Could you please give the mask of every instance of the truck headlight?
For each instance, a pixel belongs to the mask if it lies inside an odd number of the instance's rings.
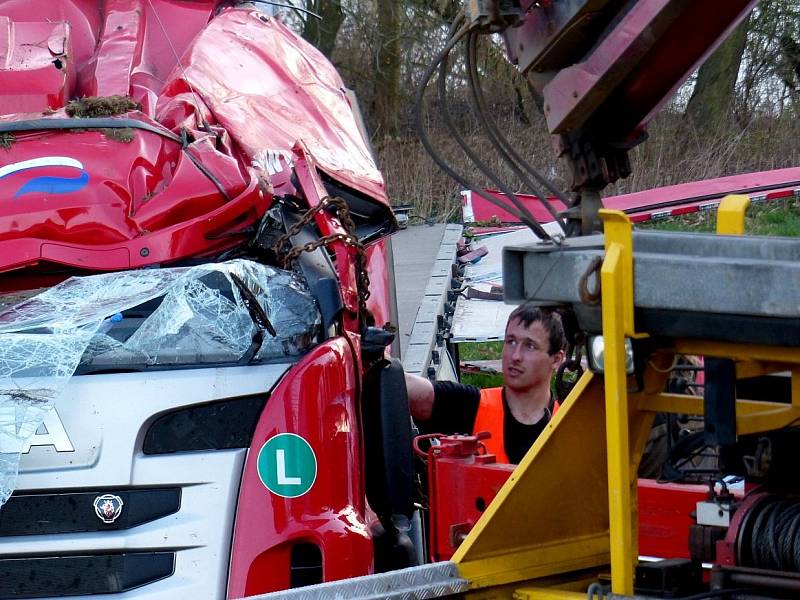
[[[597,373],[604,373],[605,366],[604,345],[604,340],[602,335],[593,336],[588,339],[588,351],[587,356],[590,369]],[[627,374],[634,374],[634,360],[632,344],[630,338],[625,338],[624,342],[625,354],[625,369]]]

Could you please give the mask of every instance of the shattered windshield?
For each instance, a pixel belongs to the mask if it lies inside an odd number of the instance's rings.
[[[313,298],[295,274],[247,260],[234,261],[180,268],[150,269],[75,277],[0,312],[0,506],[11,494],[19,462],[19,454],[26,440],[32,436],[73,374],[196,365],[239,364],[295,357],[305,352],[317,338],[321,319]]]

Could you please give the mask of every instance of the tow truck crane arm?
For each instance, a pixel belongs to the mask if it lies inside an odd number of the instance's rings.
[[[600,189],[632,172],[628,152],[647,138],[647,124],[673,93],[754,7],[756,0],[731,0],[724,2],[681,0],[521,0],[469,0],[466,7],[466,17],[470,28],[486,33],[502,32],[509,60],[518,67],[541,96],[548,129],[557,155],[565,159],[571,173],[572,207],[563,215],[572,224],[568,233],[589,233],[599,228]]]

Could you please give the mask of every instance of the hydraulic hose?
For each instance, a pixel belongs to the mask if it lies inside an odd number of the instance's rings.
[[[467,38],[466,64],[469,77],[469,84],[478,117],[491,143],[506,163],[523,183],[530,189],[540,202],[560,225],[563,232],[565,228],[555,209],[528,176],[525,171],[531,175],[552,194],[560,199],[566,206],[570,206],[570,200],[547,178],[520,156],[504,136],[492,119],[488,110],[477,69],[477,52],[478,34],[472,31]]]
[[[530,227],[536,235],[543,239],[550,239],[542,227],[534,220],[532,220],[514,206],[492,196],[459,174],[447,164],[433,147],[428,136],[423,123],[423,104],[425,91],[434,73],[439,66],[448,56],[453,47],[465,36],[469,29],[467,24],[461,25],[464,18],[461,11],[454,21],[446,45],[437,55],[425,71],[417,92],[415,100],[415,123],[418,135],[423,146],[437,165],[448,175],[464,187],[472,191],[492,204],[508,212]]]
[[[447,102],[446,79],[448,69],[449,55],[445,55],[439,65],[439,71],[438,88],[441,112],[445,123],[452,137],[475,166],[494,182],[525,218],[521,221],[528,225],[541,238],[548,240],[549,236],[544,230],[529,210],[500,177],[495,174],[486,163],[479,158],[458,132],[449,112]]]

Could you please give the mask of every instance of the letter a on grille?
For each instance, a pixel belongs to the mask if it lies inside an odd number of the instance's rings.
[[[105,523],[109,524],[114,522],[121,514],[123,505],[123,501],[119,496],[111,494],[105,494],[95,498],[93,503],[96,515]]]

